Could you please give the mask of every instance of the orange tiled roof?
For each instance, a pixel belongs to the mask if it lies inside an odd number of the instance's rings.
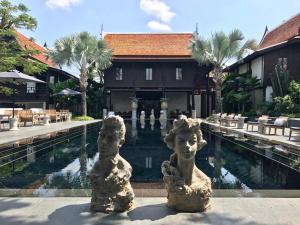
[[[274,29],[269,32],[266,33],[266,34],[259,45],[258,49],[262,49],[288,40],[298,35],[300,24],[300,13],[286,21]]]
[[[193,35],[192,33],[180,33],[158,34],[115,34],[109,33],[104,36],[104,40],[108,43],[108,45],[113,51],[113,57],[127,57],[125,56],[133,57],[171,57],[185,57],[191,58],[191,52],[188,48]]]
[[[46,53],[46,49],[43,47],[32,41],[28,38],[22,34],[20,32],[16,31],[16,37],[19,44],[23,49],[28,48],[26,49],[37,50],[41,53],[34,55],[32,55],[33,58],[51,67],[57,68],[57,65],[50,59],[52,58],[47,58]]]

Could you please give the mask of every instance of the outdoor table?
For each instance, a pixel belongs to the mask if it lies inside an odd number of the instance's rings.
[[[247,117],[238,117],[237,128],[239,129],[243,129],[244,127],[244,122],[246,118],[249,118]]]
[[[258,121],[258,133],[264,134],[264,123],[266,123],[270,120],[272,119],[266,118],[259,118]]]

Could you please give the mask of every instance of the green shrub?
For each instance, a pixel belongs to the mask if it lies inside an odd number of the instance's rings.
[[[85,121],[94,120],[94,118],[89,116],[76,116],[71,118],[73,119],[71,120],[80,121]]]

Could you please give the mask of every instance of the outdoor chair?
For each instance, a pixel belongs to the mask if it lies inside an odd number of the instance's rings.
[[[300,132],[300,127],[290,127],[289,138],[290,141],[291,137],[293,131],[299,134]]]
[[[5,110],[1,112],[0,117],[0,131],[1,129],[2,124],[9,123],[9,118],[12,117],[12,110]],[[17,112],[15,112],[15,117],[17,114]],[[4,124],[3,127],[4,129]]]
[[[221,126],[224,122],[226,122],[227,113],[224,113],[220,115],[219,122]]]
[[[239,116],[240,118],[241,116],[241,114],[236,114],[238,115],[232,114],[226,117],[226,123],[228,126],[232,126],[230,125],[234,124],[234,126],[237,126]]]
[[[252,128],[251,131],[253,131],[254,126],[257,126],[258,128],[259,124],[259,119],[262,119],[260,118],[264,119],[268,119],[270,117],[267,115],[262,115],[262,116],[258,118],[254,121],[248,121],[246,130],[248,131],[249,126],[253,127]]]
[[[47,109],[49,110],[45,110],[46,114],[50,117],[50,122],[56,121],[55,122],[61,121],[60,113],[58,111],[57,113],[55,109]]]
[[[277,129],[281,129],[282,130],[282,134],[284,137],[284,133],[286,126],[287,128],[288,121],[288,117],[281,116],[279,117],[275,120],[273,124],[268,123],[264,123],[263,126],[264,133],[266,134],[266,130],[268,127],[269,131],[268,133],[270,136],[271,132],[272,127],[273,128],[275,132],[274,133],[275,136],[277,132]]]
[[[59,111],[61,121],[67,121],[69,117],[70,112],[68,111],[70,110],[60,110],[60,113]]]
[[[25,127],[26,125],[27,124],[25,123],[30,122],[32,126],[38,123],[38,115],[34,115],[34,113],[30,110],[22,110],[18,112],[18,116],[19,126],[23,121]]]

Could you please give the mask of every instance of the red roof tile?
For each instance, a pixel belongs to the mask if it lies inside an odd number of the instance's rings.
[[[124,57],[128,56],[133,57],[167,57],[171,58],[176,57],[191,57],[191,52],[188,48],[193,35],[192,33],[181,33],[159,34],[115,34],[109,33],[104,36],[104,40],[108,43],[108,45],[113,51],[113,57]]]
[[[286,21],[274,29],[266,33],[266,34],[259,45],[258,49],[261,49],[275,45],[288,40],[298,35],[299,35],[300,19],[300,13]]]
[[[23,49],[28,48],[26,49],[33,50],[37,50],[41,53],[34,55],[32,55],[33,58],[51,67],[57,68],[57,65],[50,59],[52,58],[48,58],[46,54],[47,52],[45,48],[32,41],[28,38],[22,34],[20,32],[16,31],[16,37],[19,44]]]

